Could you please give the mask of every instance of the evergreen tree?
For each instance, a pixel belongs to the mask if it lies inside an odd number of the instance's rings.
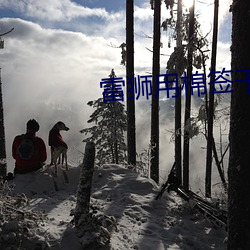
[[[190,77],[192,73],[192,67],[198,69],[202,68],[207,57],[204,54],[202,50],[208,43],[205,36],[204,38],[200,32],[200,25],[194,14],[194,4],[190,9],[191,14],[183,13],[182,0],[177,0],[177,17],[174,16],[174,6],[175,2],[172,0],[167,0],[165,1],[167,9],[170,9],[170,17],[165,20],[162,24],[164,30],[167,31],[170,29],[174,30],[173,35],[169,37],[169,42],[168,46],[171,47],[171,38],[176,39],[176,46],[167,63],[166,74],[177,74],[179,84],[176,98],[175,99],[175,152],[176,174],[180,181],[183,179],[183,184],[187,189],[189,185],[189,140],[192,136],[189,130],[192,117],[190,117],[191,109],[191,89],[189,84],[184,85],[184,83],[181,78],[187,68],[187,79],[190,83]],[[185,118],[185,122],[184,131],[182,128],[182,106],[181,91],[182,87],[185,87],[186,95]],[[183,162],[183,177],[182,174],[182,152],[181,141],[182,130],[184,133]]]
[[[96,156],[97,164],[101,165],[105,163],[115,163],[117,164],[125,162],[126,156],[125,156],[127,149],[126,145],[124,141],[124,133],[127,129],[127,116],[125,111],[124,104],[123,104],[117,100],[104,102],[103,98],[100,98],[94,101],[90,101],[86,104],[96,109],[91,115],[87,123],[96,123],[93,127],[83,129],[79,132],[86,134],[91,134],[91,136],[83,140],[85,142],[94,142],[96,146]],[[110,75],[110,78],[116,78],[113,68]]]

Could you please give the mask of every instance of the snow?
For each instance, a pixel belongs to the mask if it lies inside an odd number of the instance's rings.
[[[160,200],[154,200],[160,189],[153,182],[146,178],[142,177],[137,173],[121,166],[109,164],[95,169],[92,184],[92,189],[91,204],[103,214],[114,217],[116,221],[116,227],[111,234],[110,244],[98,249],[113,250],[133,249],[148,250],[187,250],[226,249],[226,245],[223,242],[226,237],[226,232],[224,228],[215,229],[211,224],[189,207],[188,203],[184,201],[174,193],[169,194],[165,192]],[[48,218],[38,224],[39,230],[33,226],[29,230],[33,232],[30,242],[37,234],[37,238],[47,240],[49,247],[39,249],[74,250],[78,250],[82,249],[79,239],[76,235],[74,226],[70,223],[73,218],[71,214],[76,204],[76,191],[78,183],[80,170],[81,165],[77,167],[71,167],[68,173],[69,179],[69,184],[65,183],[62,173],[59,168],[57,181],[59,191],[55,191],[53,180],[50,169],[40,172],[16,176],[14,180],[9,181],[9,186],[13,186],[12,195],[24,193],[29,199],[29,205],[28,210],[44,212]],[[8,248],[2,248],[0,240],[0,249],[8,250]],[[2,232],[0,232],[0,239]]]

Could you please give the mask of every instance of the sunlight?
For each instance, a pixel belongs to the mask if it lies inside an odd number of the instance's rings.
[[[183,0],[183,1],[184,8],[185,6],[188,10],[193,4],[193,0]]]

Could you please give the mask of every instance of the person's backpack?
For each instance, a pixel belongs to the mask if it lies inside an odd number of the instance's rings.
[[[33,137],[22,135],[22,139],[20,144],[18,148],[17,147],[17,151],[21,159],[26,160],[30,160],[34,154],[36,150],[35,147],[35,142],[36,138],[34,137]]]

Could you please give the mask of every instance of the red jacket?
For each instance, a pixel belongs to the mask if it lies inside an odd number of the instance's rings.
[[[66,148],[68,148],[68,147],[66,143],[60,134],[59,130],[58,130],[54,128],[50,130],[49,135],[49,146],[53,147],[57,147],[62,146]]]
[[[44,141],[39,137],[35,136],[35,132],[31,131],[28,131],[25,135],[35,137],[35,147],[36,149],[34,154],[30,160],[25,160],[21,159],[17,151],[20,144],[22,140],[22,137],[23,135],[20,135],[16,136],[13,142],[12,147],[12,155],[15,160],[16,160],[15,165],[16,169],[21,170],[26,170],[38,167],[39,165],[40,167],[42,163],[46,161],[47,157],[46,147]]]

